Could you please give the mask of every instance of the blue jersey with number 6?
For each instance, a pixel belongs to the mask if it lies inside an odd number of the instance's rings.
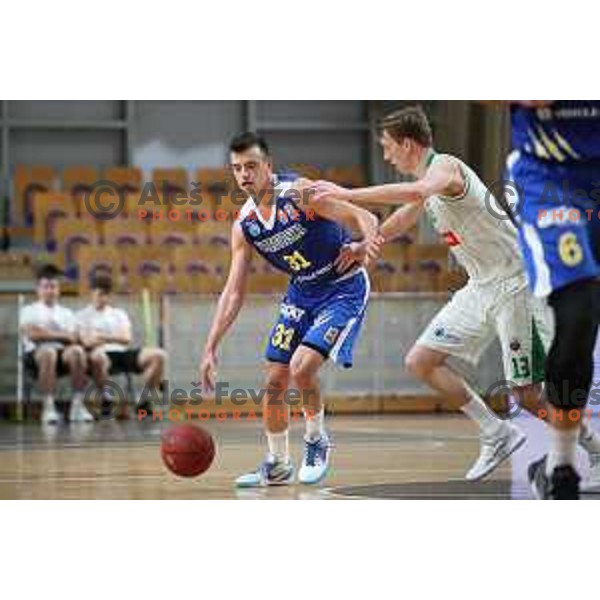
[[[518,195],[517,215],[520,227],[520,243],[531,286],[537,296],[544,297],[574,282],[600,275],[600,101],[559,101],[546,107],[538,108],[514,107],[511,112],[513,150],[508,160],[507,177],[514,186]]]

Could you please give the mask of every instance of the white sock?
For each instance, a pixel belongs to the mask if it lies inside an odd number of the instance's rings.
[[[274,456],[277,460],[287,461],[289,458],[288,435],[288,430],[278,433],[267,432],[268,447],[270,454]]]
[[[579,442],[586,451],[593,454],[600,453],[600,435],[591,428],[589,417],[583,417],[580,425]]]
[[[43,400],[43,404],[45,409],[52,408],[54,408],[54,398],[53,394],[48,394],[44,396]]]
[[[467,386],[470,398],[468,402],[460,408],[466,415],[477,423],[484,434],[492,436],[498,433],[504,422],[503,420],[490,410],[480,396]]]
[[[318,413],[314,413],[314,411],[304,409],[305,422],[306,426],[306,439],[311,440],[316,440],[320,438],[324,432],[324,409],[322,406]]]
[[[579,427],[566,430],[560,430],[550,426],[550,435],[551,441],[547,461],[546,472],[549,477],[551,475],[555,467],[567,465],[575,466],[575,462],[577,443],[579,432]]]
[[[72,405],[75,406],[79,406],[83,404],[83,402],[84,396],[82,392],[78,391],[77,391],[73,393],[72,401]]]

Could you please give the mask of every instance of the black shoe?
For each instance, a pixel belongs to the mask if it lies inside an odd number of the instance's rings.
[[[546,500],[574,500],[579,499],[579,485],[580,477],[572,466],[568,465],[559,466],[555,468],[550,479],[546,474],[547,455],[543,458],[531,464],[528,469],[528,476],[535,499]]]
[[[102,420],[110,420],[114,418],[113,409],[113,405],[114,405],[113,401],[105,397],[102,397],[101,402],[101,409],[100,416]]]
[[[556,500],[579,500],[579,489],[580,477],[574,468],[570,465],[563,465],[555,468],[551,477],[552,498]]]

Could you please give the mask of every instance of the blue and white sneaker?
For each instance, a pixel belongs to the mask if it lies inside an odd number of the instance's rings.
[[[318,440],[309,440],[305,439],[305,449],[303,462],[299,474],[299,482],[305,484],[317,484],[325,478],[329,469],[329,457],[332,446],[329,437],[324,432]]]
[[[285,485],[293,484],[295,472],[293,464],[290,460],[284,461],[278,459],[268,453],[266,457],[256,471],[242,475],[235,480],[235,486],[242,488],[246,488]]]

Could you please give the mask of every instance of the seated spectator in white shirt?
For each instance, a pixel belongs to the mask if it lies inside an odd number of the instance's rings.
[[[126,311],[112,306],[112,279],[106,275],[98,275],[92,284],[91,303],[76,314],[77,330],[81,341],[88,353],[92,376],[103,399],[103,413],[106,417],[112,412],[111,408],[106,406],[108,399],[112,396],[107,382],[110,374],[116,374],[124,372],[142,374],[144,385],[142,399],[137,401],[138,408],[147,410],[150,415],[152,408],[151,398],[160,399],[159,388],[163,376],[166,353],[160,348],[147,347],[143,348],[131,347],[132,335],[131,323]]]
[[[60,418],[55,406],[55,398],[57,378],[63,376],[70,375],[74,393],[70,407],[69,420],[73,422],[89,422],[94,420],[84,405],[84,391],[86,384],[86,373],[87,361],[84,349],[78,342],[76,331],[74,314],[71,310],[59,304],[60,290],[59,276],[63,273],[52,265],[45,265],[37,272],[37,302],[25,306],[21,309],[19,318],[24,350],[25,368],[32,372],[38,381],[38,386],[43,394],[42,424],[57,424]]]

